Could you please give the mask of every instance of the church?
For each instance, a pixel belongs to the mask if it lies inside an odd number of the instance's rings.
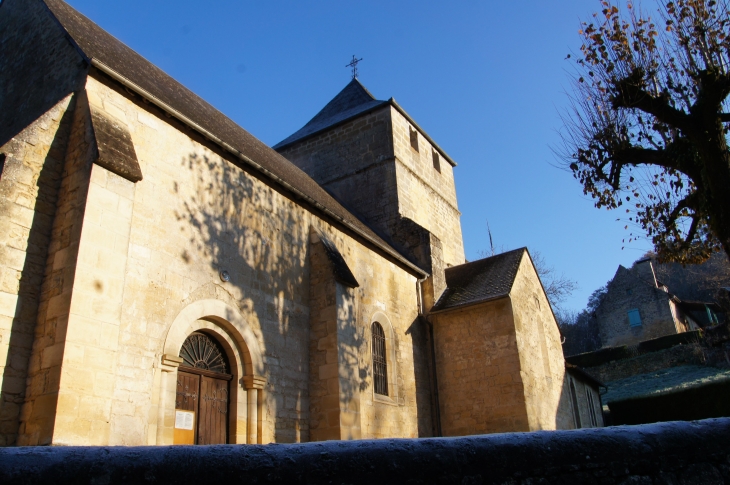
[[[140,445],[295,442],[387,438],[409,438],[602,426],[599,384],[578,369],[566,368],[557,323],[526,247],[473,262],[465,260],[454,175],[456,164],[394,99],[378,100],[355,78],[300,130],[270,148],[61,0],[3,0],[0,6],[0,410],[0,445]]]

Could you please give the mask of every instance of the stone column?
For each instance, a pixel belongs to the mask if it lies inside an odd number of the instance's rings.
[[[263,413],[263,391],[266,380],[263,376],[249,375],[243,377],[243,383],[246,389],[248,406],[247,441],[248,444],[261,444],[263,441],[263,425],[262,421]]]
[[[182,363],[183,359],[178,356],[168,354],[164,354],[161,359],[159,370],[161,374],[160,379],[160,387],[158,409],[156,443],[159,445],[169,445],[173,444],[175,409],[176,378],[179,365]]]

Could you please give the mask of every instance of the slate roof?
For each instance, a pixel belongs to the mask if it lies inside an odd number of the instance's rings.
[[[377,99],[355,78],[339,93],[316,115],[299,130],[285,139],[273,146],[274,149],[280,151],[293,144],[365,114],[385,106],[390,105],[405,117],[408,121],[441,155],[448,163],[455,167],[456,163],[451,158],[410,116],[392,97],[386,101]]]
[[[389,104],[389,101],[378,100],[355,78],[327,104],[324,108],[299,130],[272,147],[277,150],[282,148],[341,123],[378,108]]]
[[[351,288],[356,288],[360,286],[336,245],[322,234],[318,234],[319,238],[322,243],[327,257],[330,262],[335,279],[337,281]]]
[[[139,93],[168,112],[170,107],[182,121],[206,136],[212,135],[220,145],[268,179],[304,200],[312,206],[341,223],[418,273],[427,274],[404,257],[365,224],[359,220],[305,173],[282,156],[253,136],[219,111],[87,18],[61,0],[42,0],[85,57],[93,65]]]
[[[686,390],[720,382],[730,380],[730,369],[707,366],[688,365],[667,368],[606,383],[608,391],[601,396],[604,404],[625,400],[679,392]]]
[[[597,387],[601,387],[606,388],[607,386],[588,373],[577,365],[571,364],[566,361],[565,364],[565,369],[569,372],[576,376],[581,380],[591,383]]]
[[[509,295],[521,261],[523,257],[527,252],[527,248],[521,248],[509,252],[445,269],[447,288],[432,309],[431,312],[435,312],[496,299]]]

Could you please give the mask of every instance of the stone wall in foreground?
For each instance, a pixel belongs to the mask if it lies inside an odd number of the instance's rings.
[[[239,445],[156,447],[49,447],[0,449],[0,483],[29,484],[101,483],[111,485],[125,483],[163,484],[172,483],[218,484],[225,483],[305,483],[360,484],[370,483],[517,484],[588,483],[611,484],[730,484],[730,418],[691,422],[674,422],[649,425],[548,432],[502,434],[472,437],[399,440],[357,441],[280,445]]]

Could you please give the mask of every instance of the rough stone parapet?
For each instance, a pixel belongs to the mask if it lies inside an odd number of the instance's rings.
[[[716,484],[730,483],[730,418],[689,422],[675,422],[647,425],[551,432],[517,433],[449,439],[391,440],[252,446],[235,445],[156,447],[47,447],[0,449],[0,482],[19,484],[147,483],[152,484],[183,483],[209,484],[232,483],[346,483],[350,484],[371,483],[541,484],[588,483],[613,484],[635,483]]]
[[[695,344],[676,346],[651,353],[639,355],[632,358],[616,360],[584,369],[591,375],[602,382],[609,382],[627,378],[631,376],[648,373],[681,365],[706,365],[701,345]]]

